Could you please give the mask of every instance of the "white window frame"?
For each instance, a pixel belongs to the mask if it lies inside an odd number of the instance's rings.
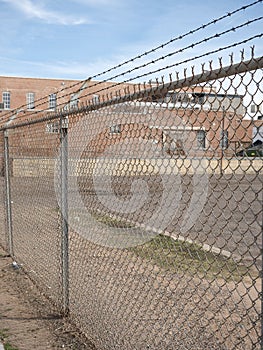
[[[10,92],[6,91],[5,90],[2,94],[2,101],[4,105],[4,109],[10,109],[11,96]]]
[[[26,101],[27,109],[34,109],[35,107],[35,93],[31,92],[28,92],[26,95]]]
[[[98,104],[99,102],[99,95],[98,94],[94,94],[92,100],[94,104]]]
[[[197,147],[200,149],[205,149],[206,147],[206,131],[202,129],[198,130],[197,131],[196,137],[197,143]],[[202,137],[199,136],[202,135]]]
[[[120,134],[121,132],[121,124],[116,124],[111,126],[110,125],[109,132],[111,134]]]
[[[54,134],[52,133],[58,134],[60,131],[60,123],[57,121],[53,122],[50,122],[46,124],[46,131],[47,133],[51,133]]]
[[[49,95],[49,109],[51,109],[55,110],[57,106],[57,94],[55,93],[53,93]]]
[[[255,104],[251,104],[250,108],[251,114],[255,114],[257,111],[256,105]]]
[[[70,98],[70,109],[77,109],[78,107],[79,100],[77,96],[76,98],[76,94],[72,94]]]

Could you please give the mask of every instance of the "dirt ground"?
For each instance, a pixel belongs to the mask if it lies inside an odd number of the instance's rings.
[[[0,246],[0,341],[4,344],[9,345],[8,349],[13,350],[38,350],[59,349],[94,350],[94,348],[81,339],[75,329],[67,323],[66,319],[61,318],[52,308],[49,302],[40,293],[32,282],[21,269],[14,269],[11,258],[7,256]]]
[[[207,279],[207,270],[196,270],[196,274],[182,273],[172,273],[158,269],[151,258],[146,261],[126,249],[111,248],[100,243],[102,238],[108,242],[108,233],[96,221],[93,228],[81,215],[78,201],[72,216],[79,231],[69,231],[69,270],[70,318],[98,349],[155,350],[193,349],[198,350],[259,349],[261,302],[261,279],[253,276],[239,283],[217,278],[211,281]],[[23,263],[28,275],[51,299],[60,304],[62,292],[61,275],[61,230],[56,197],[52,178],[14,178],[12,180],[12,203],[14,252],[18,261]],[[196,226],[186,237],[202,243],[207,243],[241,256],[259,272],[261,268],[261,248],[260,219],[261,208],[259,179],[223,179],[219,182],[211,178],[208,200]],[[82,344],[78,337],[78,333],[54,312],[21,269],[13,270],[10,259],[0,256],[0,277],[2,282],[0,289],[0,331],[7,335],[5,339],[19,350],[44,349],[95,349],[88,344]],[[162,191],[158,187],[159,182],[155,178],[150,184],[151,201],[140,211],[127,218],[140,223],[154,212]],[[84,178],[79,184],[86,208],[94,208],[103,211],[92,187],[92,182]],[[183,187],[183,202],[169,232],[176,232],[173,228],[180,223],[191,196],[190,180],[185,177]],[[116,194],[129,196],[127,183],[116,178]],[[5,207],[0,208],[0,231],[5,232]],[[0,244],[4,244],[5,235],[0,236]],[[109,198],[111,193],[102,193]],[[87,232],[87,237],[79,233]],[[141,196],[138,190],[135,195]]]

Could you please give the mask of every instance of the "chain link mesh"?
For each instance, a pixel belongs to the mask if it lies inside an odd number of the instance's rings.
[[[204,64],[189,76],[184,69],[180,77],[179,73],[140,84],[130,84],[134,77],[115,83],[85,81],[81,88],[77,84],[69,88],[75,92],[69,102],[65,102],[67,95],[62,91],[60,109],[51,113],[43,108],[43,98],[40,102],[42,110],[33,115],[28,112],[18,118],[6,114],[8,122],[1,130],[2,163],[0,220],[4,234],[0,236],[0,244],[5,247],[43,291],[98,349],[152,350],[193,349],[260,349],[262,345],[262,189],[263,126],[262,114],[263,58],[255,58],[252,48],[252,57],[245,62],[243,50],[241,60],[235,65],[231,54],[229,66],[223,66],[220,58],[219,68],[213,69],[211,60],[207,71]],[[119,77],[140,68],[141,78],[146,64],[113,76]],[[192,58],[164,67],[169,68],[196,59]],[[101,74],[120,68],[124,63]],[[161,72],[163,67],[149,73]]]
[[[88,337],[92,338],[99,349],[206,349],[242,349],[259,348],[260,330],[261,257],[262,237],[261,229],[262,201],[262,157],[247,157],[245,146],[252,143],[252,128],[261,133],[262,121],[242,120],[246,112],[241,96],[228,93],[236,83],[249,91],[245,77],[234,76],[168,92],[165,96],[147,93],[140,100],[111,105],[72,117],[69,130],[70,160],[80,159],[70,170],[77,172],[69,187],[79,195],[70,194],[69,220],[70,224],[70,306],[72,318]],[[262,72],[258,70],[249,73],[248,81],[256,81],[256,94],[262,81]],[[261,147],[251,152],[263,152]],[[220,93],[213,93],[218,85]]]
[[[46,123],[29,124],[25,126],[8,130],[10,173],[11,200],[12,210],[12,227],[14,258],[20,263],[34,280],[40,285],[44,293],[60,306],[62,289],[61,280],[61,226],[58,215],[59,211],[59,207],[55,193],[54,186],[54,166],[59,144],[59,133],[50,134],[46,132]]]

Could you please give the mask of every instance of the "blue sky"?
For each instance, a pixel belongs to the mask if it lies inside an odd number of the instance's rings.
[[[218,1],[210,0],[187,0],[183,1],[173,0],[73,0],[0,0],[0,25],[1,29],[0,44],[0,75],[13,76],[40,77],[78,79],[85,79],[171,39],[240,7],[253,2],[253,0]],[[165,54],[180,48],[216,33],[240,24],[246,21],[263,15],[263,2],[254,6],[187,38],[183,41],[178,41],[166,47],[159,55]],[[262,20],[233,33],[229,34],[209,42],[204,46],[199,46],[178,57],[179,60],[194,55],[211,50],[262,32]],[[262,55],[262,39],[255,41],[257,57]],[[240,46],[233,50],[239,55]],[[169,62],[173,62],[178,58],[172,57]],[[251,43],[246,44],[248,51]]]

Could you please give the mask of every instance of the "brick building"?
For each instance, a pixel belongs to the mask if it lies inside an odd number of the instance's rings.
[[[0,76],[0,93],[2,105],[2,115],[3,111],[14,110],[20,108],[24,110],[28,110],[53,109],[57,107],[57,96],[63,92],[68,87],[80,82],[72,80],[54,79],[23,78],[23,77],[6,77]]]
[[[140,138],[161,145],[164,154],[175,155],[219,157],[223,154],[229,156],[252,143],[253,128],[262,126],[262,120],[243,120],[246,110],[243,105],[242,96],[234,95],[219,94],[211,87],[196,86],[192,88],[169,91],[165,96],[159,95],[149,95],[138,101],[116,104],[105,110],[97,110],[97,116],[105,114],[100,120],[105,126],[104,130],[93,141],[91,149],[94,156],[105,153],[105,149],[113,145],[117,146],[125,138],[131,139]],[[104,93],[112,98],[111,91],[112,82],[100,82],[98,87],[98,82],[89,80],[84,83],[76,80],[5,77],[0,77],[0,92],[2,99],[0,103],[0,120],[1,124],[14,123],[18,120],[31,119],[50,112],[66,108],[73,109],[88,100],[95,104]],[[32,154],[26,140],[26,136],[24,132],[16,142],[18,148]],[[123,84],[118,86],[120,95],[124,95],[129,87],[132,93],[133,84]],[[48,154],[48,144],[44,148],[40,138],[39,143],[34,145],[34,149],[41,149],[41,155]],[[46,135],[53,132],[50,128],[50,124],[46,123],[45,128]],[[47,143],[52,139],[52,135],[46,136]]]
[[[199,107],[198,108],[177,106],[171,103],[145,102],[138,101],[120,105],[112,106],[110,113],[104,112],[108,117],[103,119],[103,111],[98,111],[105,123],[105,130],[98,135],[96,140],[93,141],[89,148],[88,157],[93,156],[109,154],[109,151],[113,145],[116,152],[121,154],[126,150],[122,146],[123,140],[141,140],[133,143],[136,148],[135,154],[143,154],[144,142],[150,141],[154,144],[158,144],[162,149],[162,154],[173,156],[208,157],[221,157],[222,155],[231,157],[241,149],[248,147],[253,142],[252,138],[254,129],[263,125],[262,120],[243,120],[242,114],[235,113],[235,107],[226,110],[223,108],[212,109]],[[127,146],[126,151],[127,158],[130,151]]]

